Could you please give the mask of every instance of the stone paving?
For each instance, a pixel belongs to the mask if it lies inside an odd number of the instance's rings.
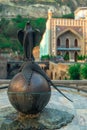
[[[66,126],[65,126],[59,129],[62,130],[87,130],[87,93],[81,92],[77,92],[76,90],[70,89],[61,88],[62,92],[66,95],[71,99],[73,100],[73,103],[68,101],[68,100],[63,97],[63,96],[53,89],[52,90],[52,95],[50,100],[47,106],[46,106],[47,108],[51,106],[51,108],[54,107],[52,108],[58,109],[64,111],[66,111],[70,113],[74,114],[75,117],[74,117],[73,121]],[[1,118],[3,115],[3,113],[1,112],[3,108],[12,107],[8,99],[7,95],[7,91],[5,88],[4,90],[0,90],[0,116]],[[53,106],[51,105],[54,104]],[[1,120],[0,123],[1,125]],[[57,130],[56,128],[55,130]]]

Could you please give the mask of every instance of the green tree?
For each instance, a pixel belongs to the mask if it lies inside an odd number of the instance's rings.
[[[20,29],[20,28],[23,29],[24,29],[26,22],[30,19],[26,18],[21,17],[23,16],[18,15],[14,18],[12,18],[12,21],[14,24],[15,25]]]
[[[14,51],[18,51],[19,50],[22,55],[23,51],[23,48],[20,44],[17,37],[17,31],[20,29],[24,29],[25,25],[27,21],[30,21],[32,26],[34,29],[36,28],[40,29],[42,35],[44,33],[46,22],[46,18],[35,18],[37,19],[33,18],[23,18],[23,17],[19,15],[17,16],[15,17],[17,18],[13,18],[9,20],[8,20],[4,18],[1,19],[0,24],[0,47],[1,49],[6,48],[10,48]],[[38,43],[37,43],[38,45],[40,44]]]
[[[10,42],[11,41],[4,36],[5,35],[0,34],[0,48],[4,49],[5,48],[11,48]]]
[[[5,36],[10,38],[15,37],[13,38],[17,38],[17,31],[18,29],[16,24],[15,24],[11,21],[10,21],[7,27],[4,31]]]
[[[42,35],[45,30],[46,26],[46,20],[48,19],[44,18],[38,18],[36,19],[30,19],[30,21],[32,25],[33,28],[35,29],[36,28],[40,29]]]
[[[8,20],[4,18],[3,17],[0,21],[0,30],[3,32],[7,27],[9,23],[9,20]]]
[[[12,39],[14,38],[10,39],[11,43],[10,44],[11,48],[14,52],[17,51],[19,51],[22,55],[23,53],[23,48],[17,39]]]
[[[68,71],[70,78],[70,79],[75,80],[79,80],[80,78],[80,71],[81,65],[77,63],[78,64],[71,65],[68,70]]]

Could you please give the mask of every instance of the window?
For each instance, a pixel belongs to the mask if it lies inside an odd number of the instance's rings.
[[[78,47],[78,41],[79,40],[75,39],[74,44],[75,47]]]
[[[60,45],[60,39],[58,37],[57,42],[57,47],[61,46]]]
[[[66,39],[66,48],[69,48],[69,39]]]

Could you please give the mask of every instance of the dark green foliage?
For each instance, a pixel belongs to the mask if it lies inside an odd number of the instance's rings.
[[[5,36],[11,38],[17,38],[17,32],[18,28],[17,25],[10,21],[7,27],[4,31]]]
[[[12,21],[14,24],[15,25],[20,29],[20,28],[23,29],[24,29],[24,27],[26,23],[29,19],[27,18],[22,18],[22,16],[18,15],[17,16],[17,17],[12,19]]]
[[[70,79],[75,80],[80,80],[80,73],[81,65],[77,63],[78,64],[71,65],[68,70],[68,71],[70,78]]]
[[[22,21],[23,19],[21,15],[17,15],[16,18],[11,19],[17,23],[23,22]]]
[[[4,35],[0,34],[0,48],[4,49],[5,48],[11,48],[10,40],[5,37]]]
[[[46,22],[46,18],[23,18],[22,16],[18,15],[17,17],[12,19],[12,22],[13,20],[14,24],[16,24],[16,25],[19,29],[21,29],[19,28],[24,29],[25,25],[27,21],[30,21],[33,28],[35,29],[36,28],[40,29],[41,33],[43,33],[46,27],[45,28]]]
[[[83,79],[87,79],[87,63],[81,65],[77,63],[78,64],[71,65],[68,70],[68,71],[70,78],[70,79],[75,80]]]
[[[85,60],[86,56],[84,54],[84,56],[82,55],[78,55],[77,59],[80,60]]]
[[[18,40],[17,35],[17,31],[20,29],[24,29],[25,25],[27,21],[30,21],[32,26],[34,29],[36,28],[40,29],[41,33],[42,34],[43,34],[45,30],[46,20],[45,18],[39,18],[35,19],[23,18],[22,16],[18,15],[17,17],[10,20],[8,20],[4,18],[1,19],[0,24],[0,48],[10,48],[14,51],[20,51],[20,53],[23,53],[23,49],[21,45]]]
[[[30,21],[32,25],[32,27],[35,28],[33,29],[38,28],[41,32],[42,35],[45,30],[46,26],[46,18],[38,18],[36,19],[30,19]]]
[[[19,43],[17,39],[10,38],[3,36],[5,35],[0,35],[0,48],[5,49],[6,48],[10,48],[14,51],[20,51],[21,54],[23,51],[21,44]]]
[[[41,57],[41,60],[46,60],[50,58],[49,55],[45,55]]]
[[[16,51],[20,51],[20,53],[23,53],[23,49],[21,45],[18,41],[17,39],[12,39],[14,38],[10,39],[11,43],[10,45],[12,50],[15,52]]]
[[[71,14],[67,14],[60,16],[53,16],[53,18],[63,18],[70,19],[74,19],[75,15],[74,17],[74,13],[69,13]]]
[[[87,64],[86,62],[83,66],[82,64],[81,70],[81,74],[82,78],[87,79]]]
[[[69,54],[66,54],[63,56],[64,60],[67,60],[65,61],[69,60]]]
[[[9,24],[9,20],[8,20],[4,18],[2,18],[0,22],[0,30],[3,30],[4,31],[8,25]]]
[[[72,14],[67,14],[62,16],[62,18],[74,19],[74,13],[70,13]]]

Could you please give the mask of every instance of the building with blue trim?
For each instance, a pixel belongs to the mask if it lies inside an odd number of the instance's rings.
[[[78,55],[87,55],[87,7],[80,7],[74,12],[75,14],[75,19],[56,18],[53,18],[52,16],[52,12],[50,9],[48,12],[48,19],[46,25],[46,29],[41,42],[40,45],[40,59],[43,56],[47,55],[51,56],[55,56],[62,55],[62,56],[67,55],[69,56],[69,60],[72,61],[76,61]]]

